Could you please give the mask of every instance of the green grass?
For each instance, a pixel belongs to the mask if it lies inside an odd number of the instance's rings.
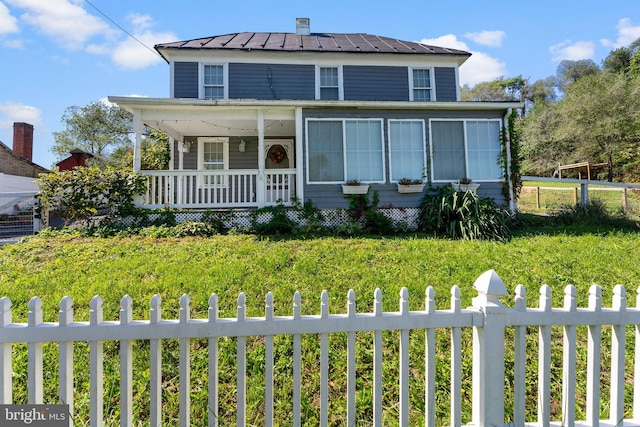
[[[292,294],[299,289],[303,299],[302,314],[319,314],[321,290],[328,289],[331,313],[345,313],[348,289],[356,290],[358,312],[371,312],[375,287],[382,288],[384,311],[398,311],[398,293],[403,286],[409,289],[411,310],[423,309],[426,286],[435,287],[437,308],[448,309],[451,285],[461,286],[463,307],[471,305],[473,281],[488,268],[497,270],[511,293],[518,283],[527,287],[530,308],[538,305],[538,288],[545,283],[552,286],[554,307],[562,306],[562,290],[568,283],[577,286],[579,307],[587,306],[588,288],[593,282],[603,286],[603,306],[610,306],[614,284],[627,286],[629,304],[634,305],[634,292],[640,283],[640,264],[636,261],[640,243],[639,233],[608,230],[551,227],[520,235],[505,243],[439,240],[421,237],[339,239],[331,237],[311,239],[259,239],[253,236],[226,236],[174,239],[127,238],[89,239],[66,237],[47,239],[36,238],[14,245],[0,247],[0,295],[12,298],[14,322],[26,322],[28,300],[37,294],[43,301],[44,321],[57,321],[57,305],[65,294],[74,298],[75,320],[87,320],[91,296],[98,294],[104,299],[104,320],[118,320],[119,300],[128,293],[134,300],[134,318],[148,318],[150,296],[158,292],[163,298],[163,318],[177,318],[180,295],[190,294],[193,318],[205,318],[209,294],[218,293],[221,317],[234,317],[238,292],[246,292],[248,316],[263,316],[265,294],[274,292],[276,316],[292,315]],[[345,425],[346,334],[333,334],[330,343],[330,392],[333,425]],[[221,339],[220,381],[221,425],[235,424],[235,339]],[[290,425],[291,339],[285,336],[276,338],[276,420]],[[303,416],[306,424],[317,424],[319,402],[316,336],[303,337],[304,360],[308,362],[304,374]],[[163,351],[163,422],[174,425],[178,415],[177,340],[165,340]],[[248,389],[250,425],[261,423],[264,356],[261,338],[249,338]],[[204,424],[207,417],[206,341],[192,341],[192,418]],[[358,335],[358,421],[367,426],[373,416],[368,408],[371,400],[371,333]],[[411,425],[423,424],[424,333],[413,331],[411,345]],[[385,333],[385,425],[397,425],[397,333]],[[136,426],[148,423],[148,343],[135,342],[134,409]],[[105,416],[108,425],[118,424],[118,343],[105,343]],[[448,425],[449,372],[447,330],[438,331],[438,400],[436,410],[439,425]],[[86,342],[76,344],[76,407],[77,425],[88,423],[88,366]],[[26,345],[14,345],[14,400],[26,403]],[[46,345],[45,390],[46,402],[56,402],[57,352],[54,345]],[[463,357],[464,422],[470,421],[470,355]],[[528,367],[531,379],[528,401],[529,420],[535,420],[535,351]],[[504,305],[513,306],[513,296],[503,298]],[[554,403],[560,398],[554,390]],[[464,340],[472,339],[468,330]]]

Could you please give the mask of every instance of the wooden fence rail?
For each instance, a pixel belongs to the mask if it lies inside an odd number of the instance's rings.
[[[235,388],[236,426],[247,426],[247,337],[264,338],[264,426],[280,424],[274,417],[275,374],[274,337],[292,336],[291,362],[293,376],[292,389],[285,394],[290,397],[291,423],[295,426],[308,425],[301,411],[301,395],[305,386],[301,372],[306,359],[301,356],[301,338],[310,336],[319,339],[319,425],[329,426],[331,412],[329,382],[331,372],[329,338],[332,334],[346,334],[346,425],[383,425],[383,383],[385,346],[382,335],[384,331],[398,331],[398,383],[397,424],[403,426],[416,425],[411,418],[410,381],[411,377],[409,331],[424,333],[424,424],[429,427],[438,425],[434,402],[445,397],[436,395],[436,330],[447,329],[450,339],[450,391],[449,395],[450,425],[458,427],[462,425],[462,359],[465,353],[461,336],[464,330],[472,329],[472,361],[471,424],[478,427],[504,425],[506,421],[517,426],[636,425],[640,412],[640,309],[627,307],[625,287],[615,286],[612,308],[602,308],[601,288],[591,286],[587,308],[577,308],[575,287],[566,287],[563,308],[552,308],[550,287],[541,287],[538,308],[528,308],[524,286],[516,286],[514,308],[507,308],[500,300],[507,292],[503,281],[492,269],[479,276],[473,285],[478,294],[470,308],[461,309],[460,288],[454,287],[451,292],[451,304],[448,310],[436,310],[434,289],[426,288],[424,309],[409,310],[409,295],[406,288],[401,289],[398,312],[382,311],[382,291],[375,289],[372,313],[357,313],[355,292],[348,292],[346,314],[330,314],[327,291],[322,291],[319,315],[301,315],[301,294],[293,295],[293,316],[275,316],[273,294],[266,295],[264,317],[248,317],[244,293],[238,296],[236,318],[219,318],[217,294],[210,295],[207,319],[192,319],[190,296],[182,295],[178,319],[163,319],[160,295],[151,297],[149,320],[133,320],[132,298],[125,296],[120,301],[120,321],[103,320],[103,300],[97,295],[90,302],[89,322],[74,322],[73,301],[65,296],[59,304],[58,322],[43,322],[42,301],[36,296],[29,301],[28,323],[12,323],[12,302],[6,297],[0,299],[0,404],[13,404],[13,346],[17,343],[28,343],[28,404],[43,403],[43,343],[58,343],[58,401],[70,405],[72,426],[74,409],[74,342],[88,342],[90,350],[90,420],[81,420],[93,426],[104,426],[104,342],[119,341],[120,394],[118,400],[120,426],[132,426],[134,422],[133,393],[133,342],[142,340],[149,343],[149,421],[152,426],[161,426],[163,405],[162,340],[177,339],[179,343],[179,422],[181,426],[191,426],[191,363],[192,339],[206,339],[208,356],[208,425],[218,427],[220,338],[235,337],[236,381]],[[357,379],[356,334],[370,332],[373,352],[372,420],[359,420],[356,401]],[[588,335],[585,421],[576,421],[576,368],[577,327],[588,327]],[[538,334],[537,420],[526,420],[527,382],[526,355],[533,350],[527,346],[526,328],[534,328]],[[611,326],[610,395],[600,396],[602,326]],[[551,420],[551,372],[557,369],[562,370],[562,414],[560,420]],[[562,366],[552,366],[552,327],[563,328]],[[513,367],[506,373],[505,334],[510,328],[513,332]],[[505,412],[505,377],[513,378],[513,413]],[[632,393],[633,416],[625,417],[625,381],[634,380]],[[625,350],[636,342],[632,366],[625,368]],[[600,420],[602,402],[609,402],[609,419]],[[628,340],[625,333],[628,325],[635,327],[635,340]]]

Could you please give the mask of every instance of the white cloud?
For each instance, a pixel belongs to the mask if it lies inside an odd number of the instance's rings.
[[[119,43],[111,49],[111,58],[116,64],[125,69],[138,69],[147,67],[164,61],[153,49],[153,45],[170,40],[174,40],[177,38],[173,33],[167,32],[154,32],[150,29],[153,25],[153,19],[148,15],[132,14],[127,17],[134,28],[133,33],[134,39],[129,37]]]
[[[68,49],[82,49],[87,41],[94,36],[113,37],[116,33],[103,21],[97,17],[90,14],[81,7],[82,2],[65,0],[7,0],[8,3],[17,8],[25,9],[25,13],[19,19],[35,27],[43,33],[49,36]]]
[[[35,107],[13,102],[5,101],[0,101],[0,128],[12,128],[14,122],[25,122],[37,126],[42,125],[42,111]]]
[[[111,53],[111,57],[114,62],[121,67],[127,69],[135,69],[144,68],[164,61],[153,49],[154,45],[167,40],[175,40],[176,36],[170,32],[162,33],[155,33],[151,31],[145,31],[140,34],[134,34],[137,40],[128,38],[117,45]],[[138,42],[142,42],[144,46]]]
[[[601,39],[601,44],[608,47],[614,48],[625,47],[627,46],[640,37],[640,25],[634,26],[631,22],[629,18],[623,18],[618,21],[617,29],[618,31],[618,36],[615,42],[611,41],[607,39]]]
[[[478,44],[491,47],[501,47],[503,39],[505,38],[506,34],[504,31],[498,30],[493,31],[485,31],[479,32],[467,33],[462,36],[469,39]]]
[[[15,33],[19,31],[17,23],[17,19],[13,16],[11,14],[9,10],[3,2],[0,2],[0,35],[12,33]]]
[[[507,69],[505,63],[482,52],[470,50],[467,44],[457,39],[456,35],[451,34],[432,39],[423,39],[420,43],[430,45],[463,50],[473,54],[460,68],[460,85],[466,84],[472,87],[481,82],[490,81],[494,80],[507,74]]]
[[[13,49],[22,49],[24,46],[24,42],[21,40],[7,40],[2,42],[2,46]]]
[[[552,55],[552,60],[555,62],[559,62],[563,60],[573,60],[592,59],[595,52],[595,46],[593,42],[584,41],[574,42],[570,40],[566,40],[562,42],[552,46],[549,49]]]
[[[147,29],[153,26],[153,18],[149,15],[144,15],[133,13],[129,14],[127,18],[136,29],[140,31]]]

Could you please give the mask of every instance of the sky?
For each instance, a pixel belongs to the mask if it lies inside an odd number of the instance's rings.
[[[0,141],[11,148],[14,121],[34,124],[34,162],[50,169],[58,159],[50,151],[54,141],[53,133],[64,130],[63,116],[68,106],[82,107],[110,96],[169,97],[169,65],[152,51],[154,44],[247,31],[264,32],[295,32],[295,18],[310,18],[311,32],[366,33],[469,51],[473,55],[460,69],[461,83],[471,85],[503,77],[523,76],[532,82],[554,75],[561,60],[591,59],[599,66],[612,49],[628,45],[640,36],[640,0],[581,0],[537,0],[533,2],[516,2],[492,0],[459,0],[455,2],[424,0],[382,2],[374,0],[277,1],[251,0],[224,2],[203,0],[0,0]]]

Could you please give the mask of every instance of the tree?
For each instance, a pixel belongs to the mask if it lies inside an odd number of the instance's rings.
[[[141,170],[167,170],[170,160],[170,150],[169,137],[164,133],[152,128],[145,128],[144,135],[141,147]],[[122,168],[130,168],[133,164],[133,148],[128,146],[117,149],[111,156],[111,163]]]
[[[546,103],[551,102],[556,100],[556,79],[553,77],[548,77],[545,79],[538,80],[530,85],[528,102],[529,101],[534,105],[542,103]]]
[[[591,75],[598,74],[600,71],[599,67],[590,59],[586,59],[584,60],[579,60],[575,61],[571,60],[565,60],[561,61],[557,68],[556,72],[557,86],[563,92],[574,82],[586,76]]]
[[[615,165],[621,166],[629,158],[627,153],[636,151],[640,140],[640,117],[637,113],[640,109],[640,79],[628,77],[618,73],[601,73],[586,77],[574,83],[569,89],[559,107],[561,116],[567,118],[558,129],[560,138],[577,140],[575,156],[591,162],[606,162],[608,166],[608,180],[613,181]]]
[[[72,106],[66,109],[62,119],[67,128],[61,132],[54,132],[55,144],[51,150],[60,158],[67,156],[69,152],[75,148],[80,148],[100,157],[91,159],[92,164],[101,167],[111,165],[123,168],[131,168],[133,164],[133,143],[130,136],[133,132],[133,115],[117,105],[109,104],[98,101],[83,107]],[[170,157],[169,140],[167,135],[159,131],[145,126],[143,130],[142,155],[142,169],[149,170],[158,170],[167,169]]]
[[[502,77],[489,82],[482,82],[471,88],[466,85],[462,88],[461,99],[465,101],[521,101],[525,99],[528,93],[528,80],[523,78],[522,75],[506,79]]]
[[[54,132],[55,145],[50,150],[60,158],[66,157],[72,149],[79,148],[99,156],[108,157],[115,149],[132,145],[129,136],[132,132],[132,115],[117,105],[111,105],[98,101],[84,107],[72,106],[66,109],[62,119],[66,126],[65,130],[61,132]]]
[[[603,70],[607,72],[617,73],[622,72],[627,72],[630,65],[631,59],[633,55],[630,49],[626,47],[621,47],[610,52],[608,56],[604,59],[603,64]]]
[[[530,172],[548,174],[551,167],[561,163],[572,163],[583,161],[608,163],[607,178],[611,182],[615,176],[621,176],[625,170],[625,166],[633,162],[640,146],[640,77],[633,77],[620,73],[604,72],[583,77],[568,86],[564,97],[558,102],[537,106],[525,121],[522,134],[526,169]]]

